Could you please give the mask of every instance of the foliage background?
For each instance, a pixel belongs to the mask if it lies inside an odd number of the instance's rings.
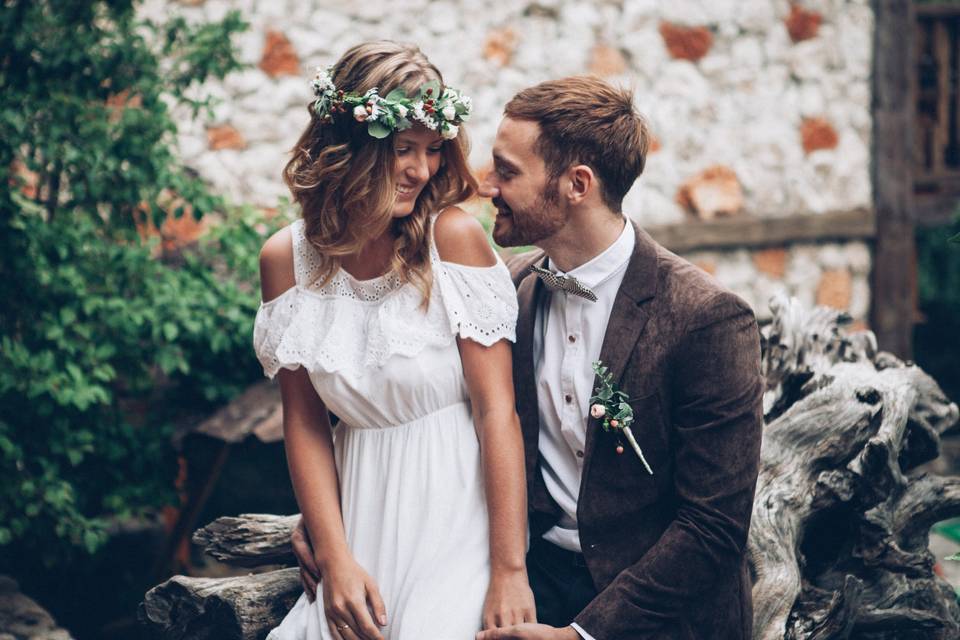
[[[5,1],[0,9],[0,140],[0,299],[0,478],[0,573],[11,573],[28,593],[45,594],[42,604],[79,609],[104,598],[77,587],[82,576],[116,569],[116,556],[104,550],[109,534],[176,502],[177,459],[169,440],[177,426],[225,402],[261,375],[249,343],[257,305],[257,254],[266,236],[285,222],[249,208],[229,207],[176,159],[171,105],[186,102],[202,118],[212,105],[196,91],[202,82],[240,68],[231,38],[247,26],[235,12],[218,22],[194,25],[174,16],[164,25],[137,20],[133,1]],[[183,248],[161,241],[171,220],[211,215],[223,220],[196,246]],[[136,600],[122,604],[132,614],[143,589],[134,588]],[[153,559],[141,557],[140,574]]]
[[[957,371],[960,360],[960,243],[960,211],[949,225],[917,228],[916,235],[918,283],[918,306],[922,315],[921,321],[914,328],[914,355],[916,360],[941,386],[948,397],[955,401],[960,401],[960,376]]]

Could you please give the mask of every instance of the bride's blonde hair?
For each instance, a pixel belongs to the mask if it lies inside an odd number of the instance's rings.
[[[306,236],[320,254],[324,283],[328,282],[339,269],[342,257],[359,252],[363,245],[393,227],[397,235],[391,265],[403,281],[412,282],[428,302],[430,293],[429,226],[430,214],[467,199],[476,192],[477,184],[467,163],[469,144],[462,126],[457,138],[443,141],[440,167],[421,192],[410,215],[393,219],[392,212],[396,198],[393,175],[394,143],[392,135],[382,140],[369,136],[366,125],[355,122],[351,113],[342,113],[327,122],[315,115],[312,101],[308,108],[312,119],[292,150],[292,157],[284,168],[283,177],[297,203],[301,206]],[[339,90],[362,93],[376,86],[380,95],[386,95],[398,87],[412,97],[424,83],[434,80],[444,83],[440,72],[415,45],[376,40],[350,48],[332,68],[333,82]]]

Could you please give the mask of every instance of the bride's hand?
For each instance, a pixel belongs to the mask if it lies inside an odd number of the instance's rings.
[[[384,640],[377,626],[385,626],[387,621],[385,606],[375,581],[352,557],[343,557],[330,561],[318,560],[322,577],[322,594],[325,613],[329,627],[334,637],[346,640]]]
[[[482,621],[484,629],[516,625],[526,622],[536,622],[536,612],[533,594],[528,582],[526,570],[514,570],[512,571],[495,571],[491,574],[491,578],[484,604]]]

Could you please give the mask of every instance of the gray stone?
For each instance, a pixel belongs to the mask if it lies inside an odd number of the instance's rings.
[[[21,593],[17,584],[14,580],[6,576],[0,576],[0,628],[8,635],[14,639],[23,638],[34,640],[73,640],[68,632],[58,627],[50,614],[34,600]]]

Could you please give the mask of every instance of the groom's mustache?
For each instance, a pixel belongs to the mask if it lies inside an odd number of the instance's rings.
[[[500,196],[496,196],[491,199],[494,206],[497,208],[499,212],[509,214],[511,211],[510,207],[504,202]]]

